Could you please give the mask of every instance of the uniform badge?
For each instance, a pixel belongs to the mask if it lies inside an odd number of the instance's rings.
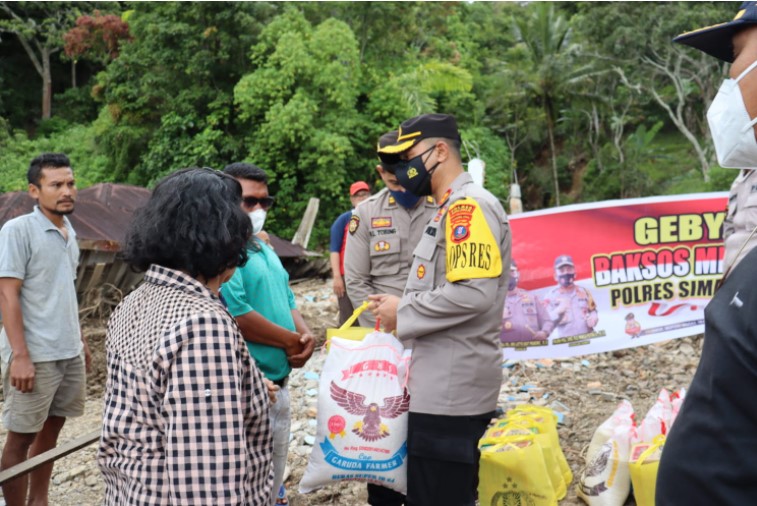
[[[387,228],[392,226],[392,217],[376,217],[371,219],[371,228]]]
[[[374,250],[377,252],[386,251],[390,250],[390,244],[387,242],[382,240],[377,242],[374,246]]]
[[[438,204],[441,206],[441,205],[445,204],[449,197],[452,191],[451,189],[448,189],[444,194]]]
[[[353,215],[350,220],[348,228],[349,233],[352,235],[358,230],[360,223],[360,219],[357,215]]]
[[[452,232],[450,240],[454,243],[459,243],[467,239],[470,235],[470,226],[474,210],[475,210],[477,205],[465,203],[458,203],[449,210],[449,219],[452,226]]]
[[[417,269],[417,277],[419,280],[424,278],[426,273],[426,270],[424,264],[420,264]]]
[[[433,204],[435,203],[433,197],[431,196],[427,196],[426,198],[426,202],[429,204]]]
[[[394,205],[396,204],[396,200],[395,197],[391,196],[389,196],[388,200],[388,204],[390,205]]]

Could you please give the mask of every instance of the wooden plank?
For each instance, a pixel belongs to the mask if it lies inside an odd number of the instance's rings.
[[[100,438],[101,429],[96,430],[65,443],[6,470],[0,471],[0,485],[18,477],[28,473],[50,462],[53,462],[91,444]]]
[[[310,198],[305,213],[294,237],[291,242],[306,249],[308,244],[318,211],[319,205],[319,198]]]
[[[100,281],[104,270],[107,264],[103,263],[97,263],[94,268],[92,275],[85,291],[86,292],[96,287]]]

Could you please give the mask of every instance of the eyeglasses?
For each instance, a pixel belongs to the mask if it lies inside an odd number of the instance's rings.
[[[246,208],[251,209],[255,207],[260,204],[263,209],[266,210],[270,209],[274,203],[275,198],[271,196],[263,198],[251,197],[244,197],[242,200],[243,204]]]

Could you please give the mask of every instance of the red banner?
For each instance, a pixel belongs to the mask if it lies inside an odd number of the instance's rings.
[[[502,344],[506,358],[535,358],[564,357],[643,345],[662,340],[693,335],[703,332],[703,310],[710,299],[722,274],[724,257],[722,233],[727,203],[726,192],[623,200],[571,206],[510,216],[513,240],[513,256],[519,276],[517,287],[509,291],[503,314]]]

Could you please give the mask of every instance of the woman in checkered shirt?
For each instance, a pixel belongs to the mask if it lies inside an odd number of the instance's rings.
[[[97,458],[106,483],[105,505],[264,505],[270,496],[272,449],[268,410],[268,395],[264,379],[250,358],[237,326],[218,297],[218,289],[246,259],[245,243],[251,235],[251,222],[240,208],[241,186],[231,177],[211,169],[183,169],[164,178],[155,189],[148,204],[136,213],[125,242],[123,257],[136,270],[145,271],[144,283],[121,302],[109,320],[107,338],[107,381],[104,401],[103,428]]]

